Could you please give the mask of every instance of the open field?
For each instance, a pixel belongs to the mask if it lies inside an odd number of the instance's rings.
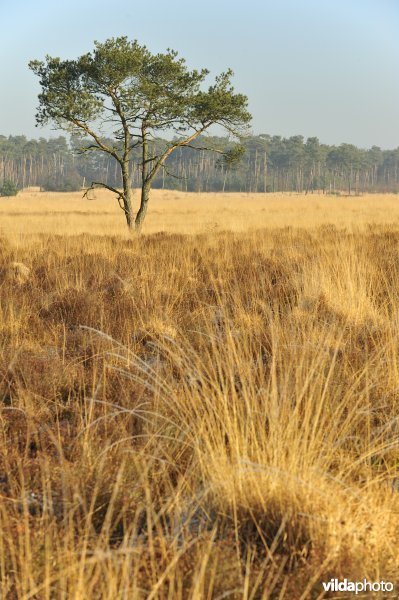
[[[22,195],[12,199],[0,198],[0,565],[0,598],[5,600],[102,599],[323,599],[322,582],[332,578],[391,582],[399,587],[399,207],[399,196],[346,198],[311,196],[184,195],[174,192],[155,192],[144,235],[128,236],[117,203],[100,192],[96,201],[82,201],[79,195]]]
[[[225,230],[240,231],[256,228],[271,228],[293,226],[312,228],[325,224],[333,224],[340,228],[362,228],[370,223],[399,225],[399,196],[392,194],[351,197],[316,194],[247,194],[243,193],[217,194],[200,194],[171,191],[153,190],[147,218],[143,231],[148,234],[163,231],[174,233],[207,233]],[[76,235],[82,233],[104,234],[128,237],[122,212],[114,196],[109,191],[95,191],[95,200],[84,200],[80,192],[68,194],[58,193],[24,192],[13,198],[0,198],[0,231],[7,236],[43,233]],[[134,200],[138,209],[139,193],[135,191]]]

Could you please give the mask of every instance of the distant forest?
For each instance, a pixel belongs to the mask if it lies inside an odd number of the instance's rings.
[[[287,138],[262,134],[241,139],[240,143],[246,149],[241,161],[233,167],[228,168],[221,158],[220,153],[184,147],[172,154],[166,164],[166,168],[158,174],[153,187],[198,192],[236,191],[245,192],[279,192],[286,191],[303,192],[322,191],[328,193],[399,192],[399,148],[392,150],[383,150],[375,145],[369,149],[362,149],[350,144],[332,146],[320,143],[317,137],[305,138],[299,135]],[[100,152],[79,153],[77,149],[85,143],[72,138],[69,142],[64,136],[51,139],[28,140],[25,136],[0,136],[0,187],[6,182],[12,182],[19,189],[32,186],[38,186],[47,191],[71,191],[78,190],[94,181],[101,181],[113,187],[120,187],[120,169],[113,158]],[[217,150],[227,150],[234,145],[224,137],[204,137],[196,142],[198,147],[211,147]],[[139,152],[132,151],[132,187],[140,187]],[[165,144],[161,138],[153,141],[154,147],[161,147]]]

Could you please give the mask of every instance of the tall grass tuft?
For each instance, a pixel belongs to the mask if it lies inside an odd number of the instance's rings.
[[[381,225],[351,232],[332,227],[304,230],[282,229],[189,236],[166,234],[137,238],[52,235],[34,236],[23,244],[0,240],[0,597],[7,599],[162,599],[243,598],[247,600],[322,597],[321,582],[336,578],[386,580],[398,585],[399,496],[398,491],[399,290],[399,231]],[[26,266],[24,279],[8,276],[13,262]]]

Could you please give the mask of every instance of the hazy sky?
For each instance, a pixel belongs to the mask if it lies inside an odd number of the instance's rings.
[[[296,135],[317,136],[323,142],[333,144],[345,142],[368,148],[374,144],[387,148],[399,147],[399,0],[196,0],[174,0],[145,2],[136,0],[58,0],[0,0],[0,135],[24,134],[29,137],[57,135],[49,129],[35,129],[35,113],[39,83],[26,65],[30,59],[43,59],[46,54],[68,58],[74,58],[92,49],[94,40],[104,41],[108,37],[125,35],[146,45],[152,52],[163,51],[168,47],[178,50],[192,68],[208,67],[214,75],[230,66],[235,72],[235,89],[249,96],[249,107],[253,115],[252,132],[286,136]]]

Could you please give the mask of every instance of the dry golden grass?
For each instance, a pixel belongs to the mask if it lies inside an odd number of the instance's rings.
[[[399,215],[395,197],[337,198],[325,197],[189,196],[155,192],[146,232],[163,230],[171,232],[128,237],[120,213],[105,196],[95,201],[37,195],[1,200],[0,287],[0,599],[217,599],[306,599],[323,597],[321,582],[333,577],[399,583],[398,405],[399,399]]]
[[[277,228],[289,226],[312,228],[325,224],[332,224],[339,228],[362,228],[371,223],[399,225],[399,196],[394,194],[354,196],[350,197],[315,194],[248,194],[244,193],[200,194],[171,191],[153,190],[148,215],[142,231],[146,234],[161,232],[192,234],[201,233],[213,233],[226,230],[238,232],[261,228]],[[45,234],[76,235],[84,233],[115,235],[128,237],[122,212],[114,196],[108,191],[96,190],[93,201],[82,199],[82,193],[59,193],[21,192],[16,198],[0,198],[0,230],[4,235],[24,238],[26,234]],[[138,210],[139,192],[134,191],[134,202]]]

